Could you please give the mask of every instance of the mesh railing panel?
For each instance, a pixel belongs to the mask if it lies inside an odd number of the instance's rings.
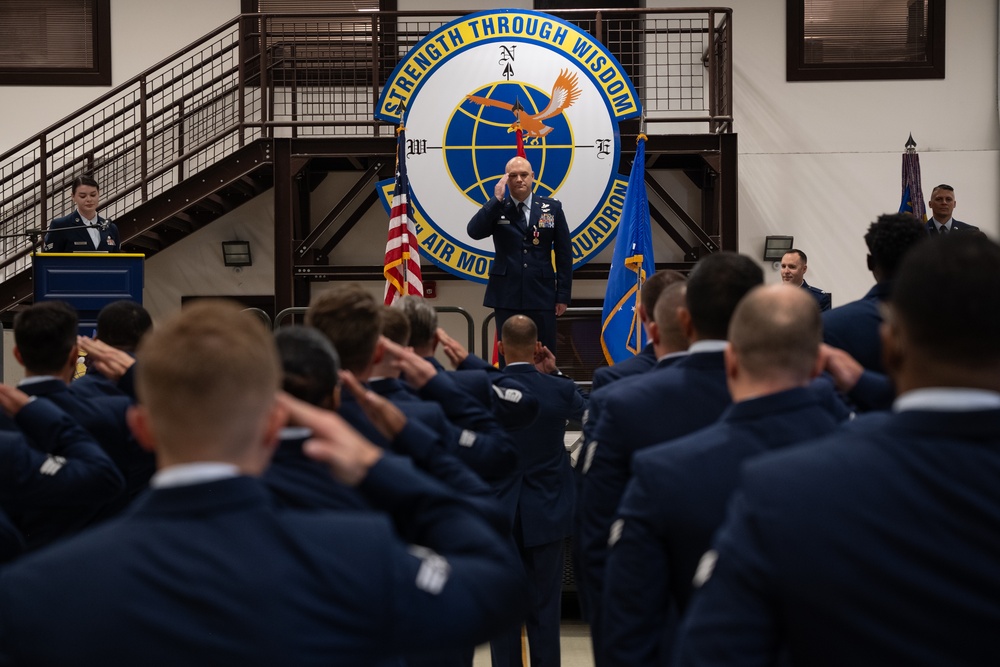
[[[80,174],[93,174],[102,187],[101,215],[116,218],[225,158],[248,142],[272,136],[340,136],[389,134],[373,116],[378,96],[396,64],[422,37],[459,16],[450,14],[401,12],[364,15],[247,15],[230,22],[176,56],[152,68],[65,121],[0,157],[0,279],[6,280],[27,266],[32,246],[25,233],[73,210],[68,185]],[[704,120],[712,131],[732,126],[712,119],[731,115],[731,13],[712,10],[635,10],[595,12],[551,12],[597,36],[631,76],[649,120]]]

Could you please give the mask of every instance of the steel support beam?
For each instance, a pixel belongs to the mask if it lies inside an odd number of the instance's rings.
[[[293,191],[295,181],[292,162],[291,141],[285,138],[275,138],[273,142],[274,188],[274,282],[275,312],[295,306],[292,267],[292,251],[294,226],[294,209],[295,195]]]
[[[295,250],[295,259],[302,259],[313,247],[347,208],[364,190],[368,189],[372,181],[377,175],[383,164],[381,160],[375,160],[351,188],[317,226],[306,237]]]
[[[334,248],[339,244],[361,219],[364,215],[379,199],[377,191],[373,188],[365,198],[350,215],[344,223],[334,234],[330,240],[316,253],[327,258]]]
[[[719,135],[720,139],[722,167],[720,171],[716,189],[719,197],[718,205],[720,232],[723,250],[738,251],[739,246],[738,231],[738,135],[733,133]]]

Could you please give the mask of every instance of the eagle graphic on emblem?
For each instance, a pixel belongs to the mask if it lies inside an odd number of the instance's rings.
[[[560,114],[577,100],[580,94],[580,89],[577,82],[577,74],[566,70],[562,70],[553,85],[549,103],[542,111],[533,115],[526,113],[518,100],[513,104],[474,95],[467,95],[465,99],[482,106],[490,106],[505,109],[513,112],[515,120],[511,125],[507,132],[514,132],[519,127],[529,139],[537,141],[551,132],[553,128],[544,124],[544,120],[554,117]]]

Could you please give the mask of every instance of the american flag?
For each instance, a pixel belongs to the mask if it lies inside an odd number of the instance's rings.
[[[423,289],[417,238],[414,223],[409,211],[408,201],[409,189],[405,160],[405,132],[401,125],[398,134],[397,157],[396,165],[395,181],[384,261],[384,275],[386,279],[384,298],[385,305],[390,305],[403,295],[423,296]]]

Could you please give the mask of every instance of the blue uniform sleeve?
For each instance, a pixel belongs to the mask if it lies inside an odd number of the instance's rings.
[[[567,417],[568,420],[582,424],[584,416],[588,409],[589,402],[588,398],[584,396],[575,383],[570,380],[566,380],[567,383],[571,383],[570,398],[569,404],[570,408]]]
[[[484,239],[493,235],[494,228],[502,213],[504,208],[503,203],[494,196],[491,196],[488,202],[480,208],[467,225],[467,232],[470,238],[477,240]]]
[[[64,412],[50,402],[36,399],[22,408],[15,417],[16,423],[38,448],[31,447],[21,434],[7,432],[0,435],[6,441],[0,449],[3,494],[20,507],[72,506],[86,504],[102,504],[117,497],[124,489],[124,481],[116,466],[89,434]]]
[[[56,219],[49,226],[50,231],[45,235],[43,243],[43,252],[59,253],[72,252],[69,248],[67,233],[58,231],[52,231],[67,226],[65,222],[61,219]]]
[[[435,402],[429,402],[434,408],[438,417],[436,423],[427,425],[439,433],[448,451],[455,456],[485,480],[499,479],[509,475],[517,468],[517,454],[507,434],[492,417],[487,416],[493,426],[483,430],[465,429],[448,419],[443,406]]]
[[[821,312],[828,311],[832,309],[832,295],[829,293],[824,293],[820,296],[819,303]]]
[[[0,563],[4,563],[12,561],[18,557],[24,550],[25,546],[23,537],[4,512],[0,511]]]
[[[441,405],[450,421],[464,428],[488,434],[503,433],[502,428],[493,415],[488,409],[477,401],[468,393],[462,391],[446,373],[439,372],[426,384],[419,391],[420,396],[427,400],[431,400]]]
[[[778,613],[773,594],[775,583],[774,572],[763,544],[759,529],[762,514],[756,511],[743,490],[737,492],[730,505],[727,520],[717,535],[714,547],[702,560],[695,584],[707,577],[688,609],[678,637],[675,664],[685,666],[739,665],[749,667],[775,664],[780,648]]]
[[[849,392],[848,396],[858,407],[862,411],[889,410],[896,396],[895,389],[891,380],[887,375],[866,369],[853,389]]]
[[[664,535],[656,517],[662,501],[651,486],[657,484],[638,469],[627,487],[619,509],[618,519],[614,525],[605,571],[600,638],[603,645],[600,650],[610,665],[636,667],[661,665],[667,662],[660,654],[672,605],[669,586],[670,561]]]
[[[585,595],[594,615],[599,615],[599,605],[601,600],[609,530],[628,480],[631,454],[616,442],[616,429],[614,416],[605,404],[601,410],[591,436],[585,446],[579,502],[579,536],[583,575],[582,582],[587,588]]]
[[[494,414],[505,430],[515,430],[529,427],[538,417],[541,407],[538,399],[531,390],[514,380],[504,381],[498,377],[497,381],[490,384]]]
[[[470,353],[461,363],[458,368],[458,370],[484,370],[499,373],[500,371],[483,359]]]
[[[512,543],[491,527],[472,504],[414,469],[403,460],[385,457],[369,472],[360,489],[376,508],[386,511],[392,518],[404,540],[416,546],[394,545],[393,562],[390,635],[386,640],[399,650],[430,649],[486,640],[500,628],[518,621],[526,608],[524,572]]]

